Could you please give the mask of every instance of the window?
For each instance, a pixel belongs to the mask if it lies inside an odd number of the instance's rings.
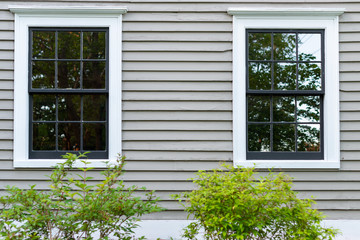
[[[233,48],[233,140],[234,164],[238,166],[256,166],[260,168],[338,168],[340,164],[339,96],[338,29],[338,16],[344,11],[340,9],[259,9],[229,9],[228,13],[234,16],[233,21],[234,31]]]
[[[323,30],[247,30],[246,34],[247,40],[247,130],[247,159],[323,159],[322,112],[324,93],[324,77]]]
[[[126,8],[78,7],[70,8],[65,8],[10,6],[10,10],[15,13],[15,59],[14,94],[14,167],[50,167],[61,161],[61,156],[66,152],[91,151],[89,155],[94,167],[105,167],[104,160],[111,162],[116,159],[117,153],[121,153],[121,17],[126,12]]]
[[[29,28],[30,45],[29,58],[29,97],[30,111],[29,158],[59,158],[67,152],[80,152],[90,151],[88,158],[107,158],[107,130],[108,126],[107,122],[108,116],[107,108],[108,102],[108,29],[72,28]]]

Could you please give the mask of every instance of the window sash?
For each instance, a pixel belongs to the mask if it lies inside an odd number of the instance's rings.
[[[29,52],[28,56],[29,62],[28,90],[29,96],[29,159],[58,159],[67,152],[78,153],[78,152],[90,151],[92,152],[87,155],[89,159],[108,159],[109,135],[109,59],[109,28],[90,28],[86,27],[82,28],[74,27],[69,28],[57,27],[43,28],[45,27],[31,27],[29,30]],[[45,89],[37,88],[32,88],[32,61],[47,61],[56,63],[69,61],[74,62],[95,62],[105,62],[105,89],[83,89],[81,83],[81,88],[77,89],[71,89],[57,88],[57,72],[55,72],[55,88],[49,88]],[[99,59],[83,59],[83,40],[81,36],[81,46],[79,50],[80,54],[80,59],[59,59],[56,53],[55,58],[43,59],[35,59],[32,55],[33,50],[32,39],[32,33],[35,31],[49,31],[56,32],[56,37],[58,32],[75,31],[83,33],[84,32],[105,32],[105,58]],[[76,95],[81,97],[81,117],[79,121],[61,121],[56,117],[56,121],[37,121],[33,120],[33,98],[34,94],[38,94],[55,95],[57,100],[59,94],[66,95]],[[33,123],[54,123],[56,132],[55,137],[55,150],[33,150]],[[94,95],[98,94],[106,95],[106,112],[105,121],[83,121],[83,96]],[[80,151],[66,150],[58,150],[59,145],[58,142],[59,141],[58,126],[59,124],[70,123],[80,124]],[[84,144],[84,135],[83,131],[85,123],[100,123],[105,125],[105,150],[83,150]],[[82,83],[83,70],[82,72],[82,65],[80,68],[81,81]],[[58,111],[58,101],[56,101],[56,116]],[[57,52],[58,44],[56,40],[55,51]]]
[[[280,29],[246,29],[246,110],[246,158],[249,160],[320,160],[324,159],[324,130],[323,109],[325,90],[325,67],[324,34],[324,30],[312,30],[308,29],[304,30]],[[298,151],[298,138],[297,133],[298,125],[307,124],[306,122],[298,122],[295,117],[294,122],[276,122],[272,120],[273,105],[272,107],[273,99],[272,101],[273,96],[320,96],[320,117],[319,122],[312,122],[308,124],[320,124],[320,151],[308,152],[302,151]],[[274,63],[292,63],[296,64],[296,75],[298,71],[298,63],[319,63],[321,66],[321,90],[298,90],[298,80],[296,80],[296,89],[292,90],[274,90],[274,71],[273,67]],[[274,50],[273,35],[271,38],[271,58],[268,60],[249,60],[249,33],[296,33],[296,53],[295,60],[274,60]],[[304,33],[316,33],[321,35],[321,61],[299,61],[298,44],[298,35]],[[249,76],[249,62],[267,63],[271,64],[271,90],[264,90],[250,89]],[[249,134],[248,130],[250,124],[258,124],[269,125],[270,129],[270,152],[253,151],[249,151]],[[274,151],[273,145],[274,143],[274,124],[291,124],[295,125],[294,136],[294,141],[295,147],[294,151]],[[266,122],[259,122],[249,121],[248,96],[270,96],[270,121]],[[297,107],[295,103],[295,113],[296,115]]]

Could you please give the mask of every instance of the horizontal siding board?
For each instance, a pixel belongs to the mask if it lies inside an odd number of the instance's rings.
[[[122,154],[124,154],[127,158],[129,160],[158,161],[181,161],[185,160],[190,161],[213,161],[217,162],[222,161],[232,161],[232,152],[211,151],[207,152],[199,152],[193,151],[189,152],[169,151],[123,151]]]
[[[185,151],[189,150],[190,151],[211,151],[215,150],[222,151],[232,151],[232,142],[230,141],[175,141],[171,141],[123,141],[123,149],[126,150],[164,150]]]
[[[0,49],[3,50],[13,50],[14,48],[14,41],[2,40],[0,42]],[[0,30],[1,28],[1,21],[0,23]]]
[[[340,63],[340,71],[359,71],[360,69],[360,62],[349,62],[345,63]]]
[[[341,140],[354,141],[360,141],[360,131],[350,131],[348,132],[342,132],[341,135]]]
[[[123,130],[211,130],[209,131],[218,130],[232,130],[232,123],[229,121],[224,122],[214,121],[173,121],[169,122],[165,121],[123,121]]]
[[[340,91],[360,91],[360,82],[340,82]],[[359,72],[360,74],[360,70],[359,68]]]
[[[222,43],[212,42],[180,42],[165,42],[123,42],[123,52],[133,51],[137,52],[142,51],[148,51],[152,52],[157,51],[164,52],[169,51],[167,52],[177,51],[181,52],[185,51],[194,52],[219,52],[232,51],[232,44],[226,42]],[[1,48],[1,41],[0,43],[0,50]]]
[[[170,74],[167,72],[157,72],[123,72],[123,81],[150,81],[154,82],[159,81],[206,81],[204,82],[213,81],[231,81],[232,77],[232,72],[216,72],[212,71],[202,72],[173,72]],[[2,79],[1,76],[1,70],[0,73],[0,79]]]
[[[358,80],[357,79],[358,73],[354,72],[343,72],[341,73],[340,74],[340,83],[350,82],[354,82]]]
[[[12,130],[13,128],[13,122],[12,120],[0,119],[0,129],[4,129],[3,130],[7,129]],[[0,109],[0,113],[2,112]]]
[[[351,33],[342,33],[339,35],[339,39],[340,43],[351,42],[359,42],[359,38],[358,37],[360,36],[360,32],[353,32]],[[359,51],[357,49],[353,49],[353,52]]]
[[[348,131],[352,131],[356,130],[354,131],[360,130],[360,122],[342,122],[340,125],[340,130]]]
[[[206,102],[194,101],[174,101],[176,102],[164,101],[123,101],[123,110],[171,110],[175,111],[184,110],[197,111],[195,110],[205,111],[228,110],[232,109],[232,102],[222,102],[210,101]],[[0,100],[0,109],[2,106]]]
[[[139,140],[150,140],[154,141],[159,140],[163,140],[161,141],[167,140],[171,141],[182,140],[200,141],[205,139],[209,141],[216,141],[226,140],[228,141],[232,140],[232,132],[228,131],[219,131],[215,132],[207,131],[209,132],[203,131],[174,131],[176,132],[168,131],[123,131],[123,141]],[[357,138],[360,139],[360,137]]]
[[[11,130],[2,130],[1,128],[0,132],[1,131],[0,137],[0,141],[3,140],[12,140],[13,138],[13,131]],[[1,166],[0,168],[1,170]]]
[[[177,71],[232,71],[232,66],[231,62],[174,62],[124,62],[123,65],[123,70],[126,71],[170,71],[168,72]],[[1,60],[0,63],[1,65]]]
[[[356,92],[354,91],[350,92],[346,92],[342,91],[340,93],[340,101],[360,101],[360,91]]]
[[[159,42],[157,41],[164,42],[232,42],[232,32],[214,32],[210,34],[207,32],[170,32],[172,33],[164,32],[124,32],[122,36],[123,38],[123,42]],[[0,38],[1,40],[1,33]]]
[[[132,120],[162,120],[160,121],[167,120],[177,120],[179,121],[184,120],[188,121],[189,120],[232,120],[232,111],[213,111],[209,112],[205,111],[204,112],[192,111],[172,111],[171,114],[167,111],[123,111],[123,120],[127,121]]]
[[[11,128],[12,128],[12,123],[11,123],[7,121],[2,121],[5,120],[12,120],[13,118],[13,110],[0,110],[0,130],[1,128],[1,127],[5,127],[6,125],[6,129]]]
[[[144,18],[145,19],[150,22],[232,22],[232,17],[224,12],[225,13],[157,13],[159,12],[153,13],[146,13],[146,12],[139,14],[129,12],[124,15],[123,22],[144,22]]]
[[[0,140],[0,149],[5,150],[12,150],[13,148],[13,144],[12,140]]]
[[[13,101],[11,100],[0,100],[0,109],[3,110],[12,110],[13,108]]]
[[[184,92],[186,91],[178,92],[170,92],[166,90],[162,90],[161,92],[157,91],[142,92],[140,93],[136,91],[130,92],[123,92],[123,100],[135,101],[137,100],[144,101],[142,100],[153,101],[167,101],[165,100],[172,101],[179,101],[181,100],[190,101],[188,100],[195,101],[199,100],[202,101],[210,100],[215,101],[232,101],[232,92],[215,92],[211,91],[207,92]]]
[[[181,62],[179,61],[188,62],[224,62],[224,61],[228,62],[232,62],[232,52],[144,52],[138,51],[140,52],[125,52],[123,55],[123,61],[126,62],[132,61],[133,62],[143,61],[158,62],[168,61],[173,62]],[[0,56],[1,58],[1,51]]]
[[[169,32],[232,32],[232,26],[231,22],[226,23],[216,22],[200,22],[202,23],[196,22],[187,23],[181,22],[167,22],[165,21],[161,22],[123,22],[123,32],[146,32],[150,31]]]
[[[360,102],[353,101],[351,102],[340,102],[340,107],[341,111],[352,111],[356,110],[356,111],[360,110],[360,104],[359,104]]]
[[[356,111],[342,111],[340,114],[340,119],[342,122],[351,121],[360,121],[360,113]]]
[[[0,60],[13,60],[14,58],[14,51],[8,50],[1,50],[0,53]]]
[[[126,91],[161,91],[159,90],[168,92],[175,91],[232,91],[232,82],[174,82],[159,82],[137,81],[132,82],[127,82],[123,83],[123,90]],[[141,94],[143,93],[138,93]]]

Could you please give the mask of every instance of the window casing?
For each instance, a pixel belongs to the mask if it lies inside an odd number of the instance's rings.
[[[32,115],[30,111],[30,95],[38,94],[29,88],[30,71],[29,70],[30,59],[29,58],[30,44],[29,30],[46,28],[51,29],[100,29],[108,31],[108,49],[111,49],[106,58],[108,62],[107,83],[105,89],[79,89],[73,90],[64,88],[58,91],[65,91],[67,92],[55,94],[73,94],[67,91],[84,91],[79,95],[95,94],[96,91],[101,91],[97,94],[103,94],[107,95],[107,116],[106,121],[108,126],[105,132],[108,134],[105,149],[101,155],[91,157],[90,161],[93,167],[106,167],[105,161],[110,162],[115,162],[118,154],[122,152],[121,143],[121,66],[122,19],[122,15],[128,11],[125,7],[76,7],[56,8],[44,6],[38,6],[31,5],[27,6],[9,6],[10,10],[15,14],[15,51],[14,84],[14,167],[19,168],[48,168],[64,160],[56,156],[33,156],[37,158],[29,158],[30,149],[30,116]],[[83,165],[80,161],[74,164],[81,167]],[[35,91],[49,91],[46,89],[38,89]]]
[[[340,139],[339,116],[339,44],[338,16],[343,13],[344,9],[284,9],[280,8],[272,9],[252,9],[230,8],[227,12],[233,16],[233,158],[235,166],[246,166],[262,168],[340,168]],[[305,31],[312,32],[323,32],[323,57],[321,61],[322,77],[322,90],[304,94],[297,89],[278,90],[290,96],[301,95],[318,95],[321,100],[320,118],[317,124],[321,124],[320,148],[322,153],[315,152],[315,156],[297,157],[302,154],[290,151],[272,151],[264,152],[258,151],[248,154],[248,111],[247,96],[252,94],[256,95],[268,95],[273,96],[278,94],[273,88],[267,89],[261,89],[255,94],[256,89],[248,89],[247,64],[247,32],[265,32],[274,30],[282,32],[292,31],[297,32]],[[285,124],[280,121],[275,123]],[[267,120],[270,125],[271,121]]]

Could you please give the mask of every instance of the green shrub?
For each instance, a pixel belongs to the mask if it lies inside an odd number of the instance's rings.
[[[23,190],[16,187],[7,187],[7,195],[0,198],[1,209],[0,214],[0,239],[91,239],[96,231],[100,234],[100,239],[107,239],[116,237],[120,239],[133,239],[133,229],[137,227],[136,223],[141,215],[162,210],[157,205],[158,199],[154,198],[153,192],[146,192],[144,201],[139,197],[134,197],[134,192],[141,189],[135,186],[127,188],[119,178],[123,174],[124,157],[118,156],[116,165],[107,165],[107,169],[101,172],[104,180],[97,184],[93,181],[88,172],[94,168],[89,167],[84,153],[78,155],[67,153],[64,157],[66,161],[57,165],[49,177],[51,190],[47,191],[37,191],[34,184],[29,190]],[[81,174],[74,173],[74,164],[77,159],[84,164],[84,168],[77,168]]]
[[[205,239],[242,239],[246,240],[251,239],[256,239],[287,240],[291,239],[298,240],[333,239],[337,234],[337,230],[330,228],[325,228],[320,225],[321,220],[324,218],[322,214],[311,208],[314,201],[307,199],[304,200],[298,199],[296,193],[291,190],[292,184],[291,180],[287,175],[270,173],[266,176],[258,179],[254,174],[254,168],[237,168],[226,166],[226,170],[217,169],[212,172],[201,171],[197,174],[197,178],[193,180],[198,189],[191,192],[186,192],[174,197],[180,200],[183,199],[187,200],[184,206],[189,215],[195,218],[195,221],[186,227],[183,236],[188,239],[195,239],[200,229],[203,229]]]

